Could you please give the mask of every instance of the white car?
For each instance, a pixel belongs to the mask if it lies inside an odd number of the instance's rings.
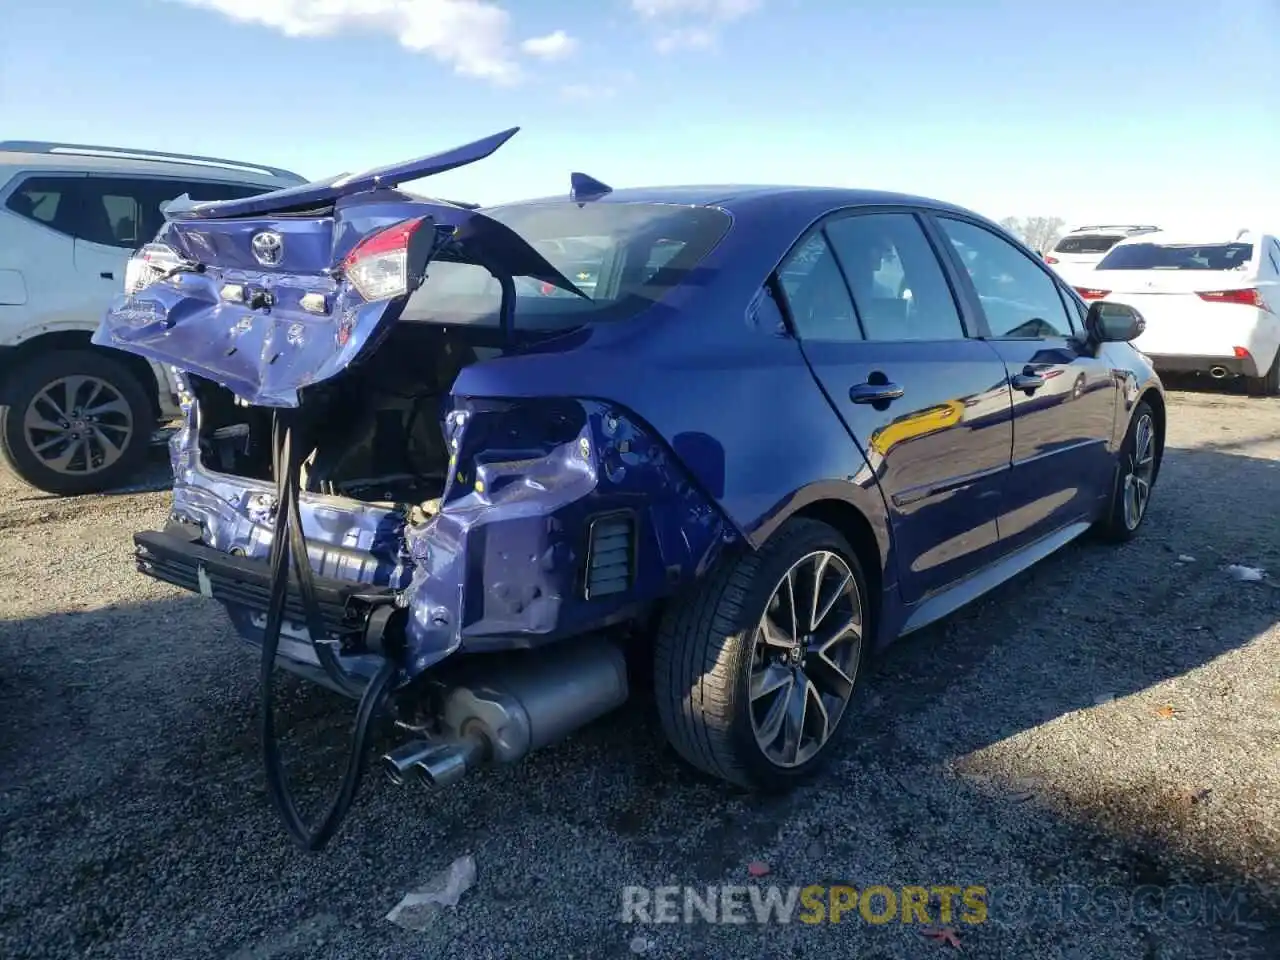
[[[113,296],[120,290],[131,253],[154,237],[162,220],[161,205],[186,193],[196,200],[235,199],[306,181],[286,170],[207,157],[69,144],[11,141],[0,144],[0,456],[20,477],[37,488],[56,494],[81,494],[110,488],[124,480],[143,458],[158,422],[178,414],[176,389],[170,371],[129,354],[90,345],[90,338]]]
[[[1069,283],[1074,283],[1082,274],[1093,270],[1102,259],[1117,243],[1131,237],[1158,231],[1158,227],[1150,225],[1086,225],[1074,229],[1062,237],[1050,252],[1044,255],[1045,262]]]
[[[1100,300],[1124,303],[1136,307],[1146,320],[1146,330],[1132,344],[1151,359],[1157,371],[1202,373],[1217,378],[1244,377],[1250,394],[1262,397],[1280,392],[1280,242],[1275,235],[1242,230],[1231,236],[1177,235],[1167,231],[1135,237],[1117,244],[1077,289],[1087,301]]]

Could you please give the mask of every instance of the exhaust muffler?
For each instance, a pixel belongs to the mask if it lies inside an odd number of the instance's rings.
[[[383,756],[382,765],[389,779],[400,785],[411,778],[431,787],[450,786],[482,763],[512,764],[537,749],[557,741],[623,704],[629,695],[625,658],[617,643],[598,637],[526,652],[509,659],[497,660],[468,678],[446,686],[438,718],[443,736],[406,743]]]
[[[1212,366],[1209,371],[1211,377],[1215,379],[1222,379],[1228,376],[1229,372],[1224,366]]]

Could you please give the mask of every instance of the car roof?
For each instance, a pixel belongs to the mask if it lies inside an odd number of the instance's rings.
[[[1074,227],[1066,235],[1080,234],[1085,233],[1089,234],[1127,236],[1132,233],[1139,231],[1146,233],[1158,232],[1159,228],[1153,225],[1125,224],[1104,224],[1102,225],[1089,225]]]
[[[920,196],[879,190],[788,185],[725,184],[721,185],[673,185],[617,189],[597,198],[581,202],[600,203],[662,203],[723,208],[734,215],[760,215],[785,211],[793,217],[798,214],[814,218],[832,210],[861,206],[915,206],[979,217],[971,211],[955,205]],[[499,204],[486,209],[499,209],[533,205],[571,202],[571,198],[559,195]]]
[[[32,172],[43,170],[66,172],[91,172],[149,176],[170,176],[183,179],[212,180],[276,187],[305,182],[304,178],[290,171],[245,161],[126,148],[34,141],[0,141],[0,170]]]

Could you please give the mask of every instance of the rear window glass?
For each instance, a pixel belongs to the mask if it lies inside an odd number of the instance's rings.
[[[516,278],[515,326],[529,330],[556,330],[591,322],[620,320],[638,314],[685,281],[727,231],[732,221],[725,212],[712,208],[656,203],[590,203],[580,206],[570,200],[495,208],[483,211],[523,237],[584,294],[585,298],[531,278]],[[430,264],[425,281],[407,302],[401,320],[496,326],[500,323],[501,286],[484,268],[442,261]]]
[[[1100,254],[1108,252],[1113,247],[1123,238],[1115,236],[1081,234],[1063,237],[1054,249],[1054,252],[1070,254]]]
[[[1243,269],[1252,261],[1254,247],[1251,243],[1232,242],[1234,243],[1161,245],[1152,243],[1139,243],[1116,247],[1098,264],[1097,269],[1144,270],[1196,270],[1219,271]]]

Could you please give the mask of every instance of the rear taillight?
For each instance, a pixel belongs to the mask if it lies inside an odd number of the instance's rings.
[[[127,295],[133,295],[180,270],[192,266],[170,247],[162,243],[148,243],[138,250],[126,264],[124,290]]]
[[[1052,256],[1046,255],[1044,259],[1047,264],[1058,264],[1059,260]]]
[[[1232,348],[1234,356],[1238,359],[1251,359],[1251,355],[1248,349],[1242,346],[1236,346]]]
[[[1248,306],[1269,311],[1268,305],[1257,288],[1243,288],[1230,290],[1210,291],[1203,291],[1196,293],[1200,298],[1208,302]]]
[[[1102,289],[1075,287],[1076,291],[1085,301],[1099,300],[1108,296],[1111,291]]]
[[[342,265],[344,274],[364,300],[371,302],[384,300],[407,294],[409,286],[409,246],[415,234],[424,222],[424,217],[401,222],[365,238],[345,258]]]

